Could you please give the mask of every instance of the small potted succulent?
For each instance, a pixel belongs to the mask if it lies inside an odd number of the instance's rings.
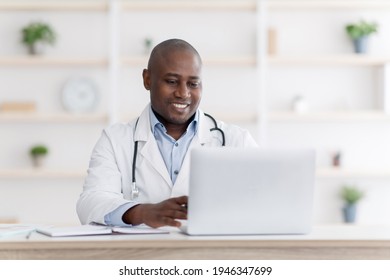
[[[153,39],[149,37],[146,37],[144,40],[144,48],[145,54],[149,55],[152,49],[153,41]]]
[[[354,46],[355,53],[366,53],[367,51],[368,39],[369,35],[370,35],[377,32],[378,30],[378,25],[375,23],[369,23],[363,20],[360,21],[356,23],[346,25],[345,29],[350,38],[352,39]]]
[[[30,153],[33,163],[33,166],[36,167],[40,167],[43,165],[44,159],[48,153],[48,149],[46,146],[42,145],[36,145],[32,147],[31,146]]]
[[[354,223],[356,219],[356,217],[357,203],[364,197],[364,193],[355,186],[351,185],[344,185],[341,191],[341,196],[344,202],[343,212],[344,216],[344,221],[347,223]]]
[[[56,35],[54,31],[51,26],[45,23],[41,22],[33,22],[26,26],[21,30],[22,34],[22,41],[27,47],[30,55],[42,54],[45,45],[49,44],[53,45],[56,40]]]

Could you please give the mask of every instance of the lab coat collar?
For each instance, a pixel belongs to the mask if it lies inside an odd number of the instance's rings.
[[[150,120],[149,110],[151,105],[149,103],[138,118],[138,123],[134,133],[134,141],[148,141],[153,135],[150,128],[151,127]],[[193,140],[194,141],[203,146],[204,145],[211,142],[212,138],[210,132],[210,128],[212,128],[212,125],[210,125],[210,120],[204,114],[203,110],[198,109],[199,120],[197,132]]]
[[[150,138],[149,137],[153,136],[150,129],[150,118],[149,113],[150,105],[149,103],[138,118],[135,125],[134,130],[134,141],[146,141]]]

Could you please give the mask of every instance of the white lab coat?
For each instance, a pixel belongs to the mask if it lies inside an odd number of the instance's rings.
[[[184,160],[179,174],[174,185],[171,180],[155,139],[151,131],[149,115],[149,104],[140,116],[135,130],[136,119],[127,124],[115,124],[104,130],[92,153],[87,176],[84,184],[83,191],[77,203],[77,212],[82,224],[87,224],[93,222],[104,223],[104,216],[130,200],[130,193],[132,182],[132,167],[134,142],[139,140],[136,164],[136,183],[140,192],[137,201],[141,203],[157,203],[172,197],[188,195],[189,177],[189,152]],[[221,146],[221,134],[217,131],[210,131],[214,126],[213,122],[200,111],[199,125],[198,130],[190,145],[189,150],[195,147],[208,146]],[[253,147],[257,145],[249,132],[234,125],[229,125],[218,121],[218,127],[224,131],[226,140],[226,146],[244,146]]]

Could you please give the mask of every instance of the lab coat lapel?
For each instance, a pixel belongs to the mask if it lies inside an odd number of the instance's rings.
[[[207,120],[202,111],[198,111],[200,112],[199,125],[198,130],[190,144],[188,151],[185,157],[182,165],[181,170],[176,180],[174,187],[174,191],[180,191],[181,186],[189,186],[190,159],[190,154],[191,154],[190,150],[194,148],[198,148],[204,146],[208,146],[212,141],[209,124],[208,124]],[[182,195],[189,192],[186,189],[183,194],[178,193],[175,195]]]
[[[150,126],[149,111],[149,107],[147,107],[140,116],[137,127],[134,137],[135,141],[139,141],[139,155],[141,156],[157,171],[170,187],[172,187],[172,181],[170,177],[160,152],[156,141],[151,131]]]
[[[172,182],[167,170],[166,166],[163,160],[157,144],[154,138],[155,137],[149,137],[148,141],[146,141],[140,152],[141,156],[143,156],[149,163],[162,177],[171,188],[172,186]]]

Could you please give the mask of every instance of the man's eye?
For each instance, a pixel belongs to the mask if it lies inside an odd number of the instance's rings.
[[[190,88],[198,88],[200,84],[200,82],[190,82],[189,85]]]
[[[166,83],[170,85],[174,85],[178,83],[177,82],[176,80],[172,80],[168,79],[167,81],[166,79]]]

